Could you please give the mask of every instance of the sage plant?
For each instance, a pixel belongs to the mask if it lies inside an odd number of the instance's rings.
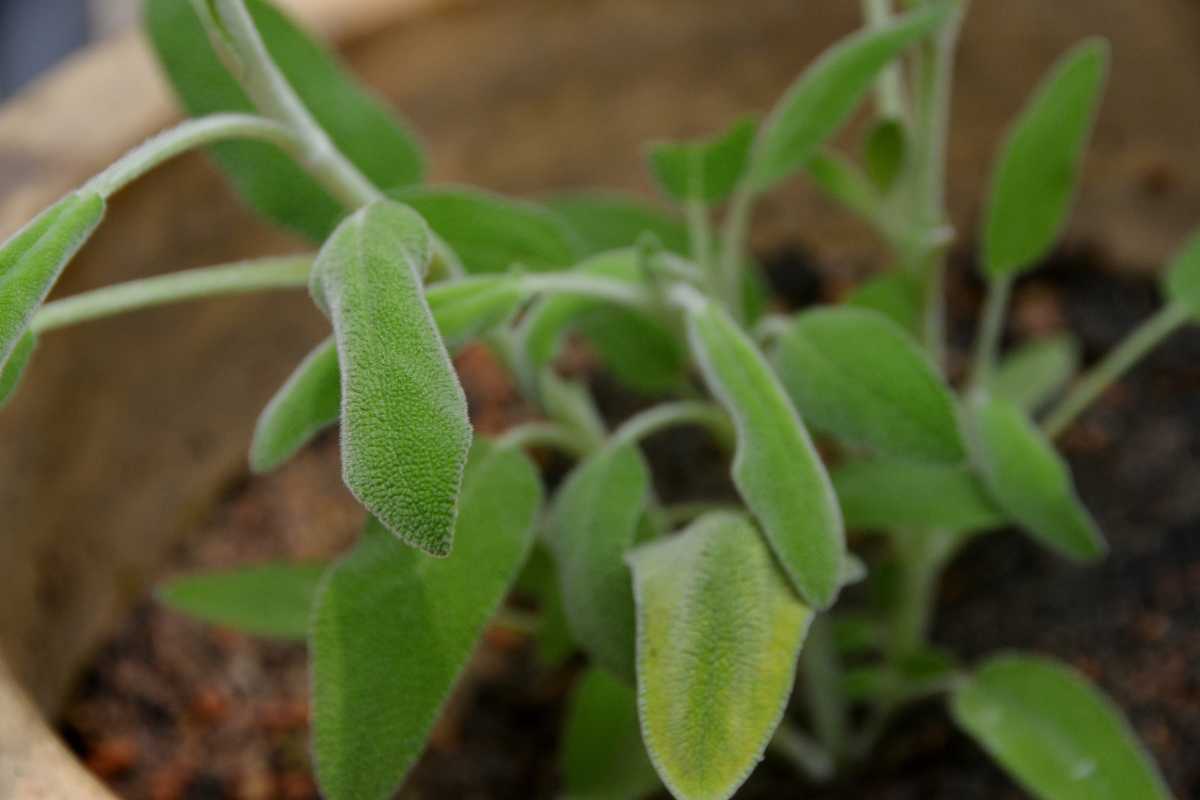
[[[616,195],[580,194],[532,204],[469,188],[425,185],[422,149],[407,127],[266,0],[147,0],[146,30],[191,120],[153,138],[29,223],[0,249],[0,398],[11,393],[39,337],[64,326],[157,304],[242,292],[307,288],[331,328],[263,410],[249,452],[253,472],[274,471],[327,426],[339,425],[344,482],[369,514],[359,542],[333,564],[264,564],[177,579],[162,590],[165,602],[201,618],[263,635],[308,640],[312,671],[313,759],[323,793],[338,800],[388,797],[405,780],[487,624],[516,624],[502,602],[516,584],[539,597],[536,619],[522,618],[548,659],[581,649],[589,665],[575,685],[561,745],[564,792],[571,797],[638,797],[662,787],[681,800],[731,797],[768,750],[795,766],[800,787],[866,760],[899,710],[943,697],[955,722],[1032,794],[1045,798],[1161,798],[1170,792],[1120,712],[1076,670],[1037,655],[1006,653],[969,665],[929,640],[930,617],[942,568],[976,535],[1020,530],[1065,558],[1085,563],[1104,555],[1105,541],[1051,441],[1139,357],[1200,314],[1200,236],[1165,270],[1163,309],[1082,377],[1073,340],[1063,335],[999,353],[1011,285],[1051,251],[1067,218],[1107,73],[1108,46],[1090,39],[1064,55],[1026,104],[996,160],[978,248],[988,289],[969,380],[953,387],[946,374],[943,278],[952,241],[943,192],[953,58],[967,0],[865,0],[866,25],[813,62],[761,122],[740,120],[713,139],[653,144],[647,163],[676,214]],[[205,146],[253,208],[320,245],[316,252],[178,272],[45,303],[55,280],[102,220],[108,197],[167,158]],[[767,313],[746,238],[757,200],[782,183],[807,179],[873,227],[892,250],[896,267],[861,286],[844,302],[790,315]],[[659,499],[642,449],[648,437],[685,424],[725,449],[739,504],[668,504]],[[491,439],[475,434],[450,356],[472,341],[491,347],[539,418]],[[599,414],[585,383],[559,374],[555,361],[570,335],[581,337],[622,385],[653,403],[613,427]],[[575,465],[551,499],[526,452],[560,449]],[[831,139],[865,103],[872,116],[859,158],[831,148]],[[883,541],[865,560],[848,549],[846,530]],[[838,598],[856,582],[867,582],[873,602]]]

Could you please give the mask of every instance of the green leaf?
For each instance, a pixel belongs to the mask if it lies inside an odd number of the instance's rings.
[[[883,453],[918,460],[957,463],[965,457],[954,400],[948,387],[916,342],[896,324],[876,312],[843,306],[816,310],[797,315],[790,329],[778,341],[774,360],[779,374],[801,414],[811,425],[855,444],[866,446]]]
[[[1004,358],[990,378],[988,389],[992,394],[1010,401],[1029,412],[1042,406],[1063,389],[1078,370],[1080,359],[1079,345],[1075,338],[1068,333],[1030,342]]]
[[[472,435],[465,398],[422,292],[422,274],[430,259],[429,233],[422,219],[413,210],[389,201],[377,201],[360,210],[343,222],[322,248],[313,266],[311,280],[313,297],[333,322],[342,379],[342,458],[345,483],[364,506],[403,541],[437,556],[450,554],[458,491]]]
[[[564,423],[588,442],[589,450],[602,448],[607,438],[607,428],[590,392],[583,381],[566,379],[558,375],[553,369],[545,368],[538,375],[538,396],[547,418]]]
[[[966,533],[1004,526],[1007,521],[995,505],[978,479],[965,466],[890,459],[873,459],[847,463],[833,470],[831,477],[848,528],[862,530],[883,530],[897,528],[944,529]]]
[[[984,482],[996,503],[1041,543],[1073,559],[1092,560],[1104,554],[1105,543],[1096,523],[1077,497],[1067,465],[1040,431],[1016,405],[1003,399],[982,397],[973,404],[973,435],[976,455]]]
[[[667,251],[686,256],[690,250],[686,225],[677,217],[639,198],[615,193],[575,193],[555,196],[545,201],[546,206],[569,226],[582,248],[582,257],[588,257],[614,250],[631,247],[647,232],[653,234]]]
[[[641,728],[652,762],[671,793],[682,800],[722,800],[731,796],[755,767],[780,720],[792,690],[797,659],[813,614],[795,596],[751,524],[741,516],[721,513],[703,517],[678,536],[638,548],[629,555],[637,604],[637,669]]]
[[[1072,205],[1084,153],[1097,112],[1107,72],[1110,47],[1102,40],[1092,39],[1073,49],[1055,65],[1021,114],[1009,134],[994,170],[985,224],[983,254],[985,273],[994,278],[1008,278],[1024,271],[1046,255],[1060,234]]]
[[[660,781],[647,756],[639,728],[635,690],[601,670],[593,669],[584,674],[575,689],[565,728],[562,770],[565,787],[565,800],[636,800],[658,789]]]
[[[880,72],[907,48],[936,29],[946,19],[949,6],[944,3],[935,3],[928,8],[910,13],[883,27],[866,29],[851,36],[827,51],[802,74],[786,92],[762,127],[751,158],[749,181],[755,190],[764,191],[788,177],[806,165],[819,149],[847,120],[873,85]]]
[[[158,589],[158,598],[169,607],[205,622],[267,637],[303,640],[307,635],[313,603],[320,580],[327,570],[328,564],[271,563],[244,568],[195,574],[171,579]]]
[[[634,675],[634,609],[629,573],[623,557],[634,542],[649,492],[649,473],[636,445],[610,446],[589,457],[572,473],[556,499],[550,525],[558,561],[565,612],[573,637],[597,662],[618,677],[632,683]]]
[[[572,265],[578,256],[578,248],[568,227],[552,214],[537,205],[466,187],[441,186],[437,187],[414,187],[389,193],[395,198],[413,207],[425,218],[431,229],[449,245],[459,257],[467,271],[473,273],[503,273],[516,264],[533,271],[556,270]]]
[[[1200,231],[1196,231],[1185,243],[1173,257],[1165,270],[1163,291],[1171,302],[1182,305],[1191,310],[1193,315],[1200,316]]]
[[[543,664],[553,668],[559,666],[577,650],[568,628],[559,583],[557,563],[547,546],[539,542],[534,547],[514,587],[515,591],[536,600],[539,616],[536,635],[538,656]]]
[[[895,271],[872,278],[855,289],[845,300],[846,305],[872,310],[885,316],[911,335],[916,336],[922,331],[922,291],[919,280],[909,272]]]
[[[27,367],[36,346],[36,336],[30,332],[26,332],[20,339],[7,361],[0,362],[0,408],[4,407],[14,394]]]
[[[756,346],[719,305],[699,298],[688,307],[688,337],[710,390],[733,416],[739,437],[732,473],[739,492],[761,524],[770,544],[800,596],[816,608],[828,608],[838,592],[845,552],[842,522],[837,502],[826,472],[808,434],[779,381]]]
[[[333,800],[363,800],[390,797],[422,751],[426,738],[484,629],[518,574],[533,542],[533,525],[541,500],[541,486],[535,468],[520,452],[480,442],[473,448],[466,474],[455,535],[456,553],[449,559],[433,559],[398,542],[373,519],[355,549],[334,566],[318,593],[311,634],[314,713],[313,749],[322,793]]]
[[[0,246],[0,365],[6,364],[19,346],[33,316],[61,275],[65,267],[96,229],[105,212],[106,205],[103,198],[93,193],[80,191],[69,194],[28,223]]]
[[[504,324],[515,314],[528,295],[516,276],[486,276],[473,276],[431,286],[426,289],[426,299],[447,349],[454,351],[489,330]]]
[[[867,172],[874,184],[882,191],[886,193],[892,189],[905,168],[908,155],[908,143],[906,127],[897,119],[884,119],[872,127],[867,136],[864,148],[864,153]]]
[[[316,347],[301,363],[268,403],[257,421],[250,452],[250,465],[253,472],[260,474],[272,471],[286,462],[321,431],[337,422],[340,413],[341,383],[335,340],[329,338]]]
[[[648,154],[651,170],[667,196],[683,204],[694,197],[707,205],[716,205],[728,197],[744,174],[757,125],[753,119],[741,119],[733,124],[725,133],[715,138],[684,142],[662,142],[651,145]]]
[[[953,718],[1034,796],[1048,800],[1151,800],[1172,797],[1164,781],[1119,709],[1075,670],[1047,659],[1018,655],[1003,655],[989,660],[955,691],[952,701]]]
[[[821,191],[859,216],[874,221],[880,217],[883,201],[876,188],[856,165],[840,153],[828,149],[812,155],[806,166],[807,175]]]
[[[272,5],[262,0],[247,0],[247,7],[275,63],[335,145],[362,173],[378,186],[397,186],[421,181],[426,167],[420,144],[390,109],[361,87],[331,55]],[[275,221],[319,241],[329,234],[346,210],[286,154],[271,145],[254,142],[226,142],[212,147],[214,156],[253,208]],[[188,114],[195,116],[224,111],[253,111],[253,106],[239,85],[220,62],[191,3],[180,0],[146,0],[144,15],[146,30],[160,62]]]
[[[520,326],[520,341],[534,368],[545,366],[555,358],[568,331],[578,329],[595,347],[604,363],[622,383],[644,394],[660,394],[679,385],[686,367],[686,352],[674,333],[658,320],[638,311],[616,306],[602,300],[578,295],[559,295],[543,299],[532,307]],[[575,268],[578,273],[635,283],[644,279],[638,250],[630,248],[593,256]]]

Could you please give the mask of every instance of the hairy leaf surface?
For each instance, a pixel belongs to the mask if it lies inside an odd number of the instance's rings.
[[[778,340],[775,361],[780,376],[803,417],[814,427],[830,432],[847,441],[893,455],[920,460],[956,463],[965,458],[953,397],[946,384],[915,341],[898,326],[876,312],[843,306],[814,310],[796,316],[788,332]]]
[[[610,446],[590,457],[574,470],[556,499],[551,522],[554,547],[557,553],[565,613],[574,638],[601,665],[632,685],[634,674],[634,607],[629,571],[623,557],[633,544],[649,492],[649,472],[636,445]]]
[[[389,201],[378,201],[355,213],[343,223],[320,251],[312,270],[312,295],[333,322],[342,380],[342,458],[345,483],[369,511],[403,541],[435,555],[446,556],[451,550],[458,491],[472,435],[463,392],[423,295],[422,274],[430,259],[429,234],[424,222],[413,210]]]
[[[757,128],[753,119],[743,119],[734,123],[725,133],[713,138],[686,142],[662,142],[651,145],[648,157],[653,174],[666,194],[677,202],[683,203],[695,198],[708,205],[715,205],[728,197],[746,170],[750,149]]]
[[[1036,264],[1051,249],[1065,223],[1076,192],[1083,156],[1095,119],[1105,81],[1110,49],[1104,40],[1090,40],[1073,49],[1059,61],[1025,107],[1008,136],[994,171],[985,223],[983,257],[985,272],[995,279],[1013,276]]]
[[[575,687],[564,734],[562,771],[565,785],[565,800],[636,800],[659,789],[660,781],[646,753],[639,728],[635,690],[603,670],[593,669],[586,672]]]
[[[999,398],[983,398],[974,404],[973,432],[976,455],[985,484],[997,504],[1041,543],[1073,559],[1090,560],[1101,556],[1106,550],[1104,540],[1095,522],[1076,494],[1067,465],[1052,445],[1017,406]]]
[[[1125,718],[1112,702],[1075,670],[1049,659],[1020,655],[1002,655],[989,660],[955,691],[951,702],[954,719],[1033,795],[1044,800],[1125,800],[1129,798],[1168,800],[1172,795]]]
[[[317,773],[324,795],[334,800],[365,800],[390,797],[420,754],[431,729],[482,632],[518,574],[533,541],[533,525],[541,500],[541,483],[534,467],[520,452],[479,442],[472,450],[462,495],[454,556],[438,560],[401,544],[373,519],[355,549],[334,566],[318,592],[310,642],[313,678],[313,739]]]
[[[837,594],[846,546],[840,512],[829,478],[805,428],[781,384],[757,347],[720,306],[705,299],[688,308],[688,337],[709,388],[734,419],[739,437],[732,474],[739,492],[761,524],[771,546],[801,597],[816,608],[828,608]]]
[[[1050,400],[1064,388],[1078,370],[1080,361],[1079,345],[1076,339],[1067,333],[1031,342],[1019,348],[1003,359],[991,376],[988,388],[991,393],[1008,400],[1028,411],[1036,410]]]
[[[793,684],[797,659],[813,613],[800,603],[750,522],[737,514],[710,514],[697,521],[680,535],[640,547],[630,554],[637,605],[637,673],[641,729],[651,759],[668,789],[680,800],[722,800],[731,796],[756,766],[784,712]]]
[[[249,567],[187,575],[167,581],[158,591],[158,598],[171,608],[206,622],[253,634],[277,638],[303,640],[307,635],[314,600],[319,582],[328,568],[327,564],[270,563]]]
[[[340,413],[341,385],[336,342],[330,337],[311,351],[267,404],[256,424],[250,452],[250,467],[256,473],[264,473],[276,469],[288,460],[321,431],[337,422]]]
[[[997,508],[978,479],[965,466],[887,459],[873,459],[847,463],[832,470],[831,477],[848,528],[878,530],[897,528],[946,529],[965,533],[1004,526],[1007,520]]]

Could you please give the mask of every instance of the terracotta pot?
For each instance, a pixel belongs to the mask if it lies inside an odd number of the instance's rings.
[[[246,444],[256,413],[298,358],[323,334],[324,323],[300,293],[197,304],[100,322],[45,338],[19,396],[0,418],[0,797],[92,797],[104,794],[61,746],[44,720],[55,715],[76,674],[133,598],[142,593],[172,544],[190,533],[226,486],[243,476]],[[594,185],[648,192],[640,161],[641,141],[711,132],[740,113],[762,112],[815,54],[855,25],[855,4],[759,0],[754,3],[580,1],[291,0],[309,23],[340,40],[354,69],[408,114],[427,138],[437,180],[465,181],[519,194]],[[969,235],[991,154],[1006,122],[1053,56],[1086,33],[1107,34],[1115,44],[1115,71],[1072,235],[1101,245],[1121,263],[1152,268],[1181,240],[1200,204],[1200,161],[1193,150],[1200,119],[1190,78],[1200,71],[1200,8],[1187,0],[1153,0],[1132,11],[1124,0],[976,2],[963,45],[949,192],[960,230]],[[0,238],[174,116],[172,103],[139,37],[129,36],[83,54],[0,111]],[[105,224],[58,288],[61,295],[163,271],[295,249],[303,245],[249,215],[202,155],[176,160],[115,198]],[[850,280],[878,261],[877,245],[845,215],[798,183],[764,204],[755,242],[803,241]]]

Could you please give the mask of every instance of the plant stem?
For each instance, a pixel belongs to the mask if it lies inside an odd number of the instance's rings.
[[[812,622],[800,656],[800,668],[803,681],[803,688],[812,719],[812,724],[823,747],[835,764],[843,751],[845,744],[847,716],[841,685],[841,668],[828,617],[819,613]]]
[[[690,248],[693,261],[700,266],[706,277],[710,291],[718,295],[722,290],[723,283],[721,265],[713,259],[711,222],[707,207],[700,198],[691,198],[685,204],[685,211],[689,235]]]
[[[723,300],[733,318],[740,321],[744,316],[741,299],[741,271],[743,254],[746,249],[751,215],[757,195],[756,191],[744,180],[732,195],[726,215],[723,234],[722,251],[718,269],[720,274],[720,291],[717,299]]]
[[[937,583],[944,567],[955,551],[958,539],[954,534],[943,531],[908,531],[896,539],[907,543],[899,548],[901,576],[899,598],[892,621],[889,647],[892,664],[920,649],[926,641],[936,598]]]
[[[1043,429],[1050,438],[1058,436],[1090,405],[1112,384],[1162,341],[1193,319],[1191,312],[1180,304],[1170,304],[1161,309],[1136,329],[1080,380],[1062,401],[1048,415],[1043,424]]]
[[[770,751],[785,759],[798,770],[816,782],[828,781],[834,775],[834,762],[828,753],[816,742],[785,720],[781,722],[768,746]]]
[[[876,86],[877,104],[880,117],[887,119],[904,119],[905,109],[902,81],[899,65],[894,63],[888,66],[881,74]],[[870,28],[883,28],[892,20],[892,12],[890,0],[862,0],[864,18]]]
[[[991,378],[1003,332],[1005,316],[1011,291],[1011,278],[991,278],[980,320],[970,384],[970,390],[975,391],[983,389]]]
[[[214,296],[242,294],[266,290],[306,287],[313,256],[301,255],[260,259],[178,272],[114,285],[48,303],[37,312],[30,326],[36,334],[67,326],[149,307]]]
[[[538,273],[522,275],[521,285],[531,292],[558,294],[581,295],[611,302],[644,311],[653,311],[657,306],[647,292],[638,285],[610,279],[563,273]]]
[[[614,444],[635,443],[668,427],[686,424],[698,424],[710,429],[723,445],[733,441],[733,431],[729,418],[721,407],[711,402],[699,401],[679,401],[654,406],[628,419],[616,430],[611,439]]]
[[[528,422],[512,427],[496,440],[497,446],[525,448],[538,447],[553,447],[574,456],[582,456],[587,454],[589,448],[576,431],[555,422]]]
[[[238,80],[259,110],[292,130],[301,142],[303,166],[347,207],[356,208],[381,198],[382,194],[337,148],[300,99],[273,61],[245,5],[244,0],[193,0],[193,4],[208,27],[215,48],[230,71]]]

